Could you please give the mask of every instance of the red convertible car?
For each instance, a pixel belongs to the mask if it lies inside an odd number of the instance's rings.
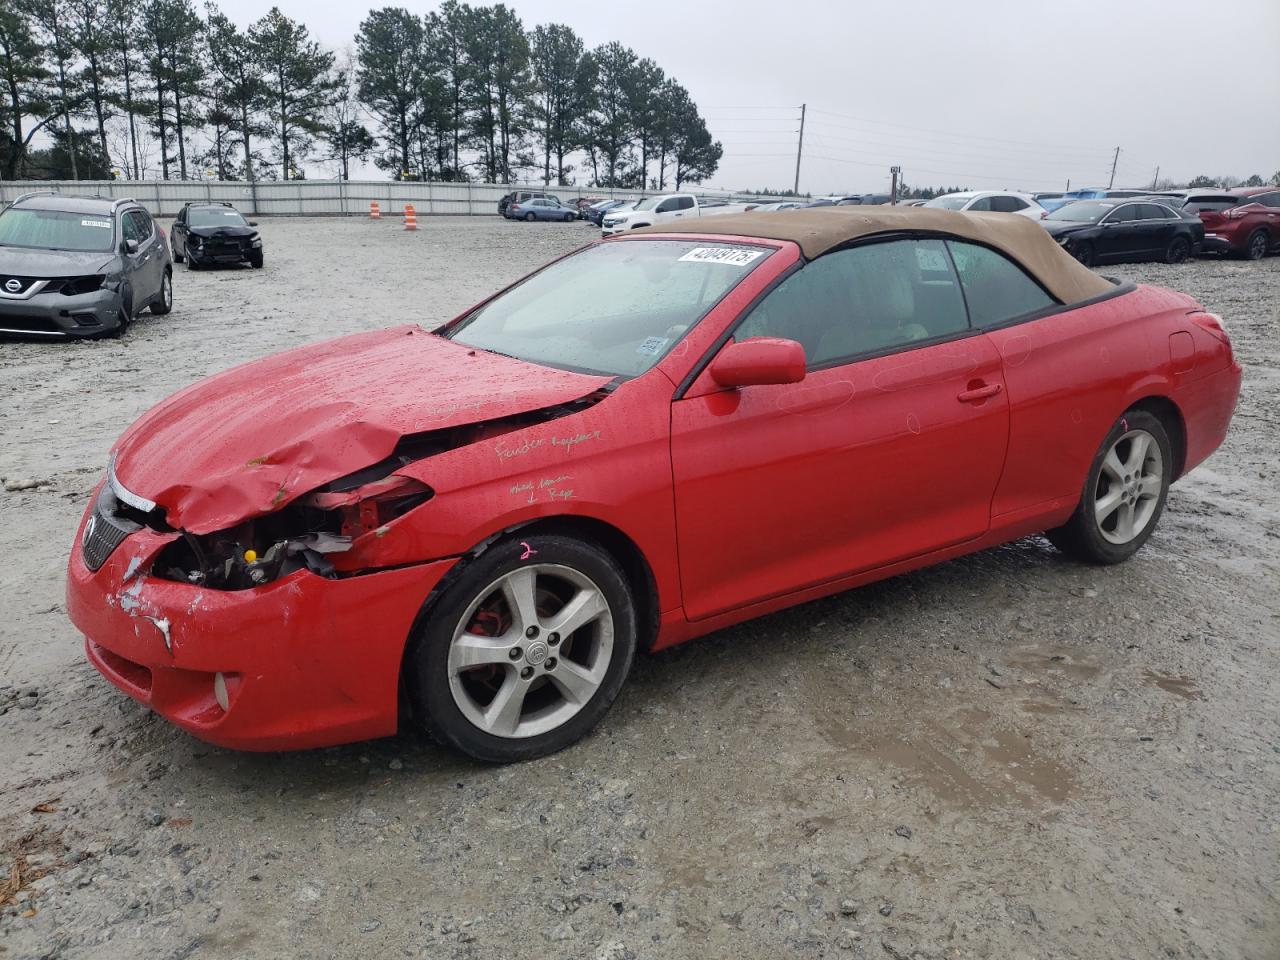
[[[113,446],[109,469],[81,523],[69,562],[68,607],[94,665],[115,685],[199,738],[235,748],[271,750],[312,747],[396,733],[402,714],[447,745],[491,762],[530,758],[562,748],[589,732],[617,697],[637,651],[660,649],[751,617],[1042,531],[1069,556],[1104,565],[1130,558],[1154,531],[1171,484],[1220,445],[1233,413],[1241,375],[1221,320],[1185,294],[1104,279],[1074,261],[1030,219],[925,209],[853,208],[728,216],[643,230],[562,257],[434,331],[404,326],[303,347],[220,374],[181,391],[142,417]]]

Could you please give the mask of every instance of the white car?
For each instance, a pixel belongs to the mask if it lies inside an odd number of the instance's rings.
[[[1030,195],[1003,191],[967,191],[942,195],[926,202],[922,206],[963,211],[984,211],[1016,213],[1038,221],[1047,216],[1047,211],[1036,202]]]

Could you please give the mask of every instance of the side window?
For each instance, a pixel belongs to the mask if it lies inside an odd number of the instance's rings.
[[[1013,212],[1021,207],[1016,198],[1005,196],[996,196],[990,198],[990,209],[996,212]]]
[[[671,212],[677,209],[677,200],[674,198],[669,198],[658,205],[655,212],[660,213]]]
[[[991,211],[999,208],[994,207],[992,202],[994,198],[990,197],[983,197],[974,201],[965,209],[971,211]]]
[[[152,234],[153,222],[148,213],[143,210],[132,210],[129,215],[136,219],[140,237],[147,240]]]
[[[1141,204],[1139,218],[1147,220],[1165,220],[1172,219],[1171,213],[1165,208],[1156,204]]]
[[[682,210],[691,209],[696,205],[693,197],[684,196],[677,198],[677,209]]]
[[[1250,198],[1250,202],[1256,202],[1272,208],[1280,208],[1280,192],[1273,192]]]
[[[810,368],[961,332],[969,328],[964,302],[942,240],[926,239],[873,243],[825,254],[788,277],[749,314],[735,331],[735,337],[772,336],[796,340],[804,346]]]
[[[123,239],[141,242],[144,235],[139,232],[137,221],[133,218],[132,210],[123,214],[121,218],[122,235]]]
[[[947,241],[966,297],[972,324],[978,328],[1002,322],[1053,306],[1057,303],[1018,266],[996,251],[976,244],[957,241]]]

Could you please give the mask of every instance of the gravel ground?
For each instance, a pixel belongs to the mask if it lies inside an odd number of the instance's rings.
[[[1242,400],[1225,447],[1173,490],[1159,531],[1133,562],[1106,571],[1071,564],[1034,538],[765,618],[641,661],[611,714],[588,741],[546,760],[499,769],[473,765],[411,734],[361,745],[290,755],[242,755],[205,746],[158,720],[97,677],[61,607],[66,549],[111,441],[137,415],[173,390],[233,364],[333,334],[448,317],[496,286],[594,235],[588,226],[436,218],[407,235],[391,220],[265,220],[266,269],[176,273],[174,313],[138,322],[122,342],[0,344],[5,443],[0,476],[43,480],[39,488],[0,495],[0,902],[16,880],[21,888],[0,910],[0,956],[18,958],[386,958],[991,957],[1274,958],[1280,955],[1280,813],[1280,557],[1280,348],[1280,260],[1113,267],[1105,272],[1184,289],[1226,318],[1247,374]]]

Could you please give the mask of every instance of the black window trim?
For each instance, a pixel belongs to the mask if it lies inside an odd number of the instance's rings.
[[[857,239],[837,246],[825,252],[821,256],[861,246],[906,239],[942,239],[961,291],[969,326],[964,330],[849,356],[806,368],[806,374],[921,348],[954,341],[1046,318],[1067,311],[1085,308],[1134,291],[1138,286],[1132,281],[1103,277],[1115,286],[1098,295],[1070,303],[1064,303],[1051,293],[1019,262],[992,245],[980,241],[937,231],[896,231]],[[954,241],[986,247],[1015,265],[1054,302],[1043,309],[979,327],[973,325],[966,295],[947,242]],[[802,256],[769,284],[741,310],[737,318],[713,342],[680,382],[673,394],[672,403],[683,399],[693,384],[755,308],[784,281],[813,261]]]

